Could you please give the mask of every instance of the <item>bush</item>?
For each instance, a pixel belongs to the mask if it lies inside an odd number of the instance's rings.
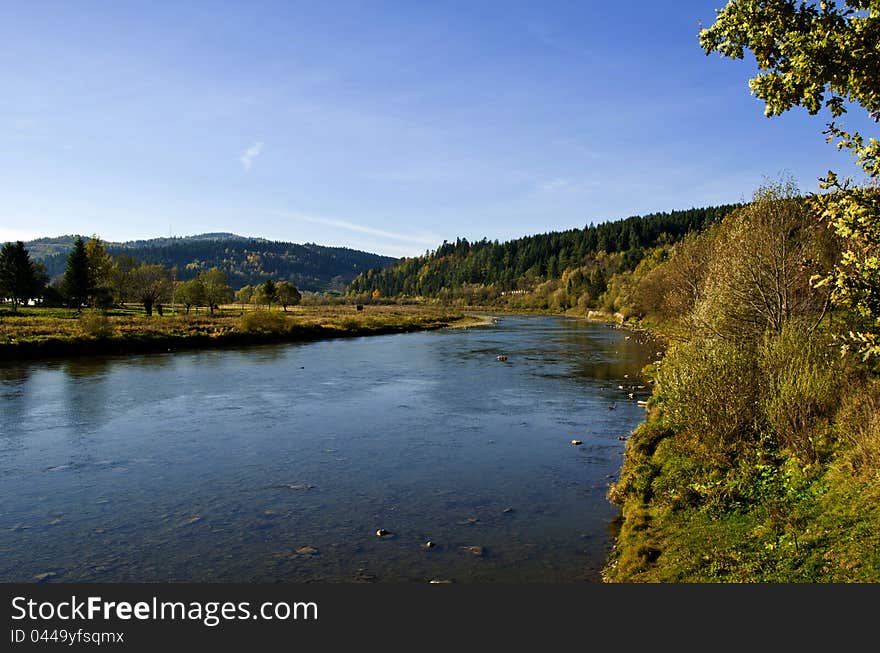
[[[759,352],[763,391],[760,396],[762,410],[770,427],[778,437],[781,444],[805,462],[814,461],[829,450],[829,425],[839,403],[841,380],[844,373],[835,354],[824,337],[811,332],[803,325],[789,323],[779,334],[767,336]]]
[[[692,441],[694,453],[707,460],[724,460],[743,443],[754,440],[760,418],[758,409],[759,375],[754,352],[747,348],[718,339],[707,339],[678,344],[670,348],[665,358],[657,366],[656,379],[659,397],[666,421],[677,431],[684,432]]]
[[[266,310],[254,310],[245,312],[238,321],[237,329],[244,332],[253,333],[281,333],[287,328],[287,320],[285,315],[279,312]]]
[[[89,311],[82,314],[78,319],[80,330],[84,336],[95,338],[105,338],[113,335],[113,328],[107,315],[100,311]]]
[[[846,460],[853,472],[858,476],[867,479],[880,480],[880,380],[875,380],[863,385],[852,385],[844,397],[836,421],[837,432],[842,439],[850,445],[850,449],[846,456]]]

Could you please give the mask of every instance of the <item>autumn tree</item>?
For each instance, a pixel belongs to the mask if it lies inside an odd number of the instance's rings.
[[[131,271],[130,299],[142,304],[147,315],[152,316],[153,307],[166,301],[170,295],[172,283],[167,269],[161,265],[142,265]]]
[[[94,235],[85,242],[85,249],[89,270],[89,274],[93,284],[90,299],[90,303],[96,306],[107,307],[113,303],[112,275],[113,271],[113,260],[107,251],[104,242]]]
[[[222,271],[217,268],[213,268],[199,273],[198,277],[203,287],[204,299],[212,315],[221,304],[229,301],[233,296],[232,291],[229,285],[227,275]]]
[[[0,298],[7,298],[11,300],[13,312],[17,312],[17,306],[39,297],[46,283],[45,273],[39,264],[31,260],[29,254],[21,240],[14,243],[5,243],[0,251]]]
[[[282,306],[285,313],[288,306],[294,306],[299,304],[302,297],[300,293],[293,284],[288,281],[279,281],[276,285],[276,295],[278,303]]]
[[[254,302],[261,304],[267,304],[271,309],[271,305],[277,301],[277,285],[272,279],[268,279],[256,289]]]
[[[253,286],[249,285],[246,285],[241,288],[235,293],[235,301],[240,304],[249,304],[253,301],[255,290]]]
[[[833,263],[834,247],[828,241],[828,231],[821,227],[813,209],[799,194],[791,181],[764,185],[756,192],[751,203],[727,217],[717,231],[711,245],[711,254],[705,269],[705,278],[696,292],[697,299],[692,315],[694,328],[731,340],[744,339],[755,340],[768,332],[780,333],[792,319],[812,317],[817,324],[827,304],[828,293],[811,287],[810,278],[815,271],[827,270]]]
[[[812,2],[788,0],[733,0],[718,12],[715,24],[699,33],[700,44],[708,54],[715,52],[733,59],[742,59],[746,50],[753,52],[760,72],[749,83],[753,94],[765,102],[765,115],[775,116],[802,105],[812,116],[827,108],[832,118],[823,134],[839,149],[849,150],[870,181],[859,188],[830,170],[819,186],[828,192],[813,196],[812,200],[830,228],[846,241],[843,253],[831,275],[817,276],[813,282],[830,287],[832,299],[863,318],[865,328],[853,334],[848,343],[866,358],[880,357],[880,191],[877,185],[880,174],[880,140],[847,130],[839,121],[853,105],[862,107],[875,122],[880,121],[880,0],[857,0]]]
[[[184,305],[186,314],[189,314],[191,307],[196,306],[196,307],[206,305],[205,296],[205,289],[201,278],[198,275],[196,278],[185,281],[177,281],[174,285],[174,295],[175,301]]]
[[[115,256],[110,273],[110,285],[113,295],[114,301],[120,304],[132,298],[134,294],[134,272],[140,265],[136,258],[127,254]]]

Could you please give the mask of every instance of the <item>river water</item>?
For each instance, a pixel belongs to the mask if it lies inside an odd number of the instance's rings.
[[[595,581],[611,546],[614,509],[604,495],[620,469],[625,437],[645,416],[635,399],[646,399],[649,390],[636,388],[638,371],[655,357],[655,347],[624,330],[582,320],[554,317],[499,316],[495,326],[238,349],[0,364],[0,580],[65,582],[178,581],[207,582],[424,582],[435,578],[460,582],[532,582]]]

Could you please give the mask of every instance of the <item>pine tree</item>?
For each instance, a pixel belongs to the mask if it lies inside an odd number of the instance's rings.
[[[73,249],[68,256],[67,265],[62,284],[63,291],[69,305],[78,309],[87,303],[94,291],[95,284],[83,238],[78,236],[74,243]]]
[[[28,252],[21,240],[14,243],[6,243],[0,250],[0,297],[5,297],[12,300],[13,313],[17,311],[18,304],[24,304],[29,300],[39,297],[45,284],[45,276],[41,268],[31,260]]]

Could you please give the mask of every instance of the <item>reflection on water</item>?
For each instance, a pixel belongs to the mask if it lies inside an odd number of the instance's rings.
[[[635,388],[637,373],[655,351],[624,331],[573,319],[504,316],[498,326],[232,350],[85,359],[56,364],[6,364],[0,372],[0,581],[31,580],[42,574],[53,581],[420,581],[441,577],[459,582],[596,580],[610,545],[608,525],[616,513],[605,498],[606,486],[619,469],[624,437],[644,416],[634,400],[648,393]],[[377,538],[380,527],[392,534]]]

